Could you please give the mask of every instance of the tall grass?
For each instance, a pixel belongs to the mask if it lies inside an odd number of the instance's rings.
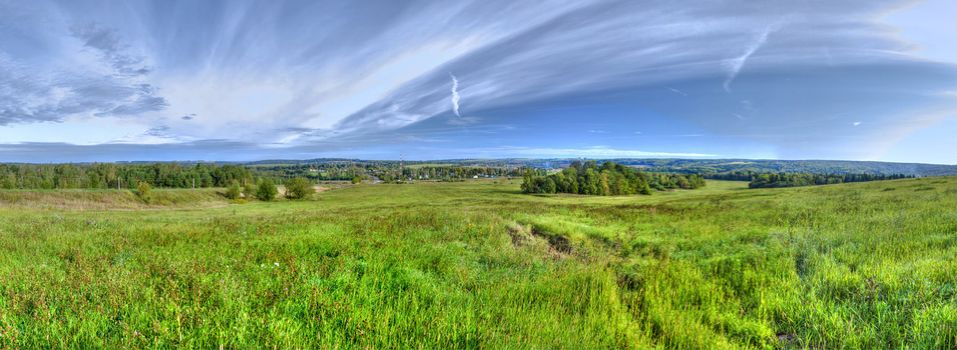
[[[737,348],[957,348],[957,178],[929,178],[789,189],[746,190],[743,183],[711,182],[706,189],[633,197],[530,196],[518,193],[518,184],[489,181],[356,186],[320,193],[314,201],[231,204],[214,194],[184,194],[164,204],[125,204],[128,192],[42,193],[44,204],[59,196],[73,198],[70,206],[0,204],[0,348],[173,347],[202,348]],[[87,200],[94,208],[147,208],[155,210],[96,211],[82,205]]]

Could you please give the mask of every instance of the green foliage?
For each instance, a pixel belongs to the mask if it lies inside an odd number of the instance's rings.
[[[332,180],[345,181],[353,181],[358,177],[364,179],[375,177],[380,179],[384,182],[392,182],[414,180],[441,180],[445,181],[471,179],[475,177],[484,178],[491,178],[521,176],[523,171],[522,167],[512,166],[508,163],[497,161],[487,161],[479,163],[463,161],[455,161],[450,164],[436,164],[424,162],[375,161],[325,159],[306,161],[275,161],[255,162],[247,165],[257,176],[277,178],[302,177],[318,181]]]
[[[244,181],[243,192],[243,194],[246,199],[250,199],[254,197],[257,189],[257,186],[255,182],[251,180],[247,181]]]
[[[360,161],[356,160],[319,159],[306,161],[256,162],[244,164],[177,163],[127,164],[96,163],[92,164],[0,164],[0,189],[134,189],[138,182],[147,182],[155,188],[194,188],[227,187],[233,180],[252,185],[252,178],[271,178],[275,180],[284,178],[303,177],[313,181],[326,180],[350,181],[357,177],[380,179],[384,181],[429,180],[451,181],[476,178],[502,178],[521,177],[528,169],[547,169],[573,163],[569,160],[506,159],[502,160],[458,160],[437,162]],[[853,180],[848,177],[877,175],[894,176],[921,176],[957,174],[957,166],[943,165],[842,161],[733,160],[643,159],[619,159],[614,163],[639,168],[646,173],[700,174],[712,179],[750,181],[755,174],[801,173],[822,176],[844,176],[843,182],[864,181],[868,180]],[[603,188],[600,182],[596,187],[588,186],[588,190]],[[669,188],[663,183],[660,188]]]
[[[290,199],[304,199],[311,195],[315,193],[315,189],[312,183],[304,178],[298,177],[285,182],[285,196]]]
[[[267,178],[268,179],[261,179],[258,184],[255,196],[258,200],[265,201],[271,201],[275,198],[278,193],[278,190],[275,184],[272,180]]]
[[[794,173],[765,173],[763,174],[754,174],[750,176],[749,188],[765,188],[792,187],[816,185],[837,184],[851,182],[860,182],[899,179],[913,177],[902,174],[883,175],[865,174],[828,174],[824,175],[820,174]]]
[[[120,188],[132,189],[141,182],[145,182],[154,187],[171,188],[224,187],[234,180],[251,179],[251,174],[245,167],[236,165],[213,165],[201,163],[190,166],[176,163],[131,164],[95,163],[78,165],[72,164],[0,164],[0,188],[11,189],[72,189],[91,188],[95,189]]]
[[[225,195],[227,199],[239,199],[242,195],[242,189],[238,181],[234,181],[227,187]]]
[[[362,182],[363,180],[363,178],[362,177],[357,175],[358,176],[354,176],[351,181],[352,184],[358,184]]]
[[[323,193],[323,201],[288,201],[231,205],[213,190],[152,190],[157,203],[170,198],[171,206],[143,205],[130,191],[0,191],[0,348],[365,348],[702,349],[773,348],[870,349],[957,349],[957,246],[954,210],[957,206],[957,178],[922,178],[815,187],[747,190],[744,182],[711,181],[698,191],[667,191],[652,196],[531,196],[520,194],[519,181],[477,181],[348,187]],[[90,207],[31,207],[35,203],[90,203]]]
[[[146,203],[149,203],[151,199],[151,193],[152,189],[149,183],[145,182],[138,182],[136,189],[136,193],[138,197]]]
[[[647,174],[630,167],[610,162],[603,163],[600,167],[593,161],[583,163],[575,161],[567,168],[557,173],[543,176],[532,170],[527,170],[523,177],[522,190],[526,193],[567,193],[591,195],[617,195],[650,194],[652,188],[659,190],[680,189],[695,189],[705,185],[704,178],[698,175],[664,174]]]

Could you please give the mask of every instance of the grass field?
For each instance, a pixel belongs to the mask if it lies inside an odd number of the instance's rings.
[[[132,193],[116,191],[0,192],[0,348],[560,348],[957,348],[957,178],[927,178],[799,188],[748,190],[743,182],[710,182],[705,189],[626,197],[536,196],[519,194],[519,184],[491,181],[352,186],[322,192],[309,201],[229,203],[212,191],[154,190],[158,200],[149,205],[138,203]]]

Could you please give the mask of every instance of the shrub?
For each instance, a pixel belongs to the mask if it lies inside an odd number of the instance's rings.
[[[315,190],[311,182],[304,178],[298,177],[293,179],[286,182],[285,186],[286,190],[285,194],[287,198],[294,199],[302,199],[307,197],[315,192]]]
[[[358,176],[354,176],[351,180],[352,185],[353,184],[357,184],[362,182],[362,180],[363,180],[361,176],[357,175]]]
[[[268,179],[262,179],[259,183],[257,187],[256,194],[256,198],[263,201],[269,201],[273,200],[277,196],[278,191],[275,185],[272,180]]]
[[[137,185],[136,190],[136,195],[142,200],[146,203],[149,203],[151,199],[151,186],[149,183],[140,181]]]
[[[238,199],[241,197],[242,191],[241,187],[237,181],[232,181],[228,187],[227,188],[225,195],[228,199]]]

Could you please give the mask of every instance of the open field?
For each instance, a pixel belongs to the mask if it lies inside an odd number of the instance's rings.
[[[709,181],[705,189],[620,197],[587,197],[572,195],[522,195],[517,182],[489,181],[348,186],[319,193],[311,201],[229,203],[213,190],[154,190],[163,201],[145,206],[127,191],[0,191],[0,348],[134,347],[241,348],[789,348],[957,348],[957,177],[898,180],[798,188],[747,190],[744,182]]]

